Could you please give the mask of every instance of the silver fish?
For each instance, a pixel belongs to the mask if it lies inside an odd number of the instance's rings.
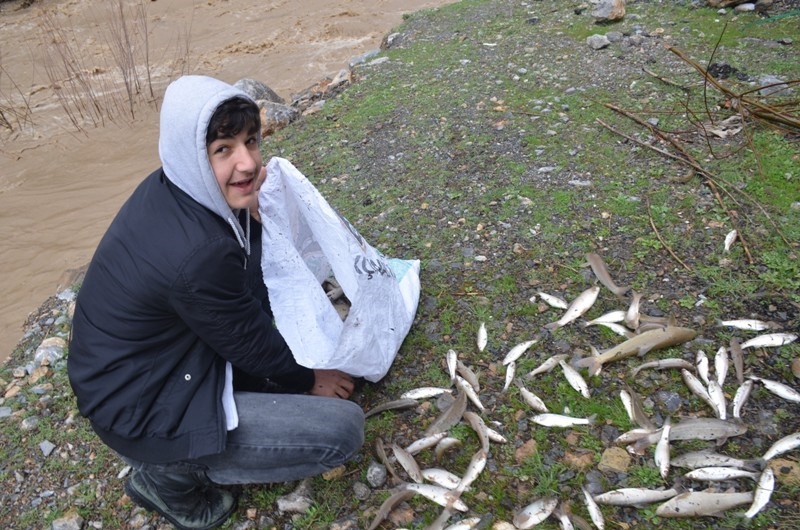
[[[456,487],[451,490],[456,496],[460,496],[462,492],[472,484],[483,470],[487,462],[487,452],[480,448],[473,456],[464,474]]]
[[[643,355],[651,351],[664,348],[683,343],[693,339],[697,333],[693,329],[673,326],[646,331],[608,350],[602,352],[600,356],[583,358],[574,363],[577,368],[588,367],[590,375],[595,375],[605,363],[635,355]]]
[[[629,385],[625,384],[625,391],[630,401],[631,411],[633,415],[632,421],[633,421],[643,428],[651,431],[655,431],[656,427],[647,415],[646,416],[641,398]]]
[[[447,505],[452,500],[452,507],[459,511],[465,512],[469,510],[468,506],[460,499],[451,499],[449,494],[451,490],[436,485],[430,484],[408,483],[404,487],[408,490],[421,495],[438,504],[444,507],[451,507]]]
[[[651,443],[655,443],[660,435],[660,430],[648,429],[639,427],[626,432],[618,436],[614,441],[616,444],[629,444],[642,439],[650,440],[652,436],[656,436],[655,442],[648,442],[647,445],[651,445]]]
[[[771,467],[766,467],[759,478],[756,487],[753,502],[750,508],[745,512],[744,516],[749,519],[753,518],[758,513],[764,508],[769,501],[775,485],[775,479],[774,472]]]
[[[485,408],[481,401],[477,393],[471,385],[463,378],[457,375],[456,378],[456,385],[458,386],[462,393],[466,394],[470,401],[472,401],[479,410],[484,411]]]
[[[583,315],[587,311],[589,310],[596,300],[599,293],[600,287],[594,286],[584,291],[575,299],[570,303],[565,312],[559,320],[546,324],[544,327],[548,329],[556,329],[566,325]]]
[[[581,486],[588,512],[593,523],[598,530],[604,530],[605,526],[602,512],[592,496],[585,486]]]
[[[736,392],[732,401],[733,406],[732,409],[732,414],[734,418],[741,418],[741,411],[752,391],[754,384],[754,380],[748,380],[740,385]]]
[[[445,432],[460,422],[467,405],[467,396],[463,391],[458,393],[452,404],[440,414],[437,418],[425,431],[425,436],[429,436],[441,432]]]
[[[503,386],[502,392],[505,392],[509,387],[515,376],[516,370],[516,362],[512,361],[506,365],[506,370],[504,388]]]
[[[558,498],[554,497],[547,497],[538,500],[526,506],[517,512],[513,518],[513,523],[515,527],[521,530],[529,529],[548,518],[554,511],[558,503]]]
[[[414,455],[424,450],[435,446],[443,439],[448,436],[446,432],[442,432],[427,436],[426,436],[415,441],[408,445],[405,449],[409,454]]]
[[[498,432],[490,427],[487,426],[487,432],[489,440],[496,443],[504,444],[508,443],[508,439]]]
[[[685,477],[693,480],[710,481],[717,481],[732,480],[742,478],[749,478],[755,481],[759,478],[760,473],[737,468],[725,467],[718,467],[705,467],[697,468],[685,474]]]
[[[626,312],[624,322],[631,329],[637,329],[639,326],[640,315],[639,308],[642,295],[636,291],[632,291],[632,300],[627,311]]]
[[[624,326],[620,324],[609,322],[598,322],[597,325],[604,327],[612,331],[618,335],[622,336],[626,338],[633,338],[636,334]]]
[[[710,379],[708,385],[708,394],[715,409],[717,417],[723,420],[727,419],[727,407],[726,400],[723,389],[715,379]]]
[[[476,344],[477,342],[477,347],[479,352],[483,352],[488,343],[488,335],[486,327],[484,322],[481,322],[478,330]]]
[[[656,447],[654,455],[655,466],[658,468],[662,479],[666,479],[669,471],[670,463],[670,444],[669,446],[671,423],[669,416],[664,422],[661,429],[661,435]]]
[[[561,309],[565,309],[568,307],[568,303],[564,300],[562,298],[539,291],[538,294],[549,306]]]
[[[557,507],[553,512],[552,516],[553,515],[558,519],[561,530],[574,530],[574,526],[570,518],[570,514],[569,509],[564,507],[564,503],[562,502],[561,506]]]
[[[742,435],[748,431],[746,425],[710,417],[708,418],[685,418],[679,422],[671,425],[670,432],[670,441],[687,440],[716,440],[719,445],[730,437]],[[638,449],[657,443],[660,438],[661,430],[640,436],[635,442]]]
[[[459,359],[456,363],[456,368],[457,374],[464,378],[476,392],[480,392],[479,376]]]
[[[426,468],[421,471],[423,478],[428,481],[434,484],[448,489],[452,489],[457,486],[461,479],[459,476],[451,472],[441,468]]]
[[[462,445],[461,440],[453,437],[448,436],[440,441],[436,446],[434,451],[435,455],[437,461],[441,461],[443,457],[446,452]]]
[[[447,527],[445,530],[471,530],[477,527],[477,525],[481,522],[482,518],[477,516],[463,519],[462,520]]]
[[[689,390],[695,395],[700,398],[712,407],[716,412],[716,406],[712,400],[706,387],[700,380],[687,370],[681,370],[682,377]]]
[[[676,488],[672,488],[663,490],[654,490],[642,488],[622,488],[593,496],[595,501],[600,504],[619,506],[639,506],[663,501],[674,497],[680,493]]]
[[[397,461],[405,470],[410,478],[417,483],[422,483],[424,480],[422,476],[420,467],[412,455],[404,449],[394,443],[391,446],[393,453]]]
[[[532,421],[537,424],[548,427],[570,427],[578,425],[590,425],[594,423],[594,417],[586,418],[580,418],[551,413],[542,413],[532,417]]]
[[[729,252],[733,243],[736,239],[738,235],[738,231],[734,229],[729,232],[726,236],[724,242],[724,252],[727,253]]]
[[[729,359],[727,349],[723,346],[718,349],[718,350],[715,356],[715,371],[716,379],[720,386],[724,386],[725,379],[726,379],[729,367]]]
[[[614,294],[619,298],[623,297],[630,289],[630,287],[624,286],[617,286],[611,277],[603,260],[597,253],[587,253],[586,256],[588,262],[592,270],[599,281]]]
[[[753,471],[759,471],[764,468],[765,460],[761,458],[743,460],[714,452],[710,450],[701,450],[683,454],[672,458],[671,463],[672,467],[679,467],[691,469],[695,469],[707,467],[730,467]]]
[[[431,524],[426,527],[426,530],[445,530],[445,525],[449,519],[453,516],[454,512],[449,507],[445,507],[440,514]]]
[[[737,381],[741,384],[744,380],[744,358],[743,351],[737,337],[732,337],[730,341],[730,351],[735,370]]]
[[[532,339],[520,343],[514,346],[506,355],[502,362],[503,365],[506,365],[519,359],[530,347],[538,342],[538,339]]]
[[[425,399],[438,396],[444,393],[452,393],[451,389],[439,387],[420,387],[405,392],[401,395],[401,399]]]
[[[390,410],[413,407],[419,405],[416,399],[404,398],[402,399],[394,400],[382,403],[374,407],[365,413],[365,418],[368,418],[379,413]]]
[[[792,450],[800,446],[800,432],[799,432],[786,436],[775,442],[765,453],[762,458],[768,460]]]
[[[566,354],[559,354],[551,357],[544,361],[541,365],[530,372],[525,376],[525,379],[530,379],[535,376],[542,373],[547,373],[551,371],[554,367],[558,366],[560,361],[567,358],[569,356]]]
[[[668,358],[655,361],[648,362],[638,366],[631,371],[630,376],[635,377],[641,370],[648,369],[656,369],[656,370],[677,368],[690,370],[694,370],[696,369],[695,365],[683,359],[675,358]]]
[[[523,386],[519,384],[520,392],[525,402],[535,410],[539,412],[549,412],[548,408],[542,400],[532,392]]]
[[[470,411],[464,411],[463,417],[470,425],[475,432],[481,444],[481,449],[488,454],[490,442],[488,435],[488,428],[482,418],[475,413]]]
[[[582,376],[572,367],[566,364],[562,359],[559,363],[569,384],[585,398],[590,399],[590,393],[588,385]]]
[[[741,348],[746,349],[752,347],[756,348],[763,347],[776,347],[792,343],[798,338],[798,335],[793,333],[773,333],[769,334],[763,334],[748,340],[741,344]]]
[[[712,516],[720,514],[729,509],[740,505],[752,503],[754,496],[753,492],[725,493],[699,492],[685,492],[674,497],[657,508],[656,515],[664,517],[689,517]]]
[[[626,312],[622,310],[615,310],[604,314],[599,317],[583,323],[583,327],[586,327],[597,324],[614,323],[619,323],[624,321]]]
[[[703,382],[707,385],[709,381],[709,360],[707,356],[703,350],[698,350],[696,357],[696,363],[697,371],[698,375]]]
[[[800,392],[789,386],[780,382],[759,377],[754,376],[750,376],[750,380],[756,380],[763,384],[765,388],[774,394],[788,401],[791,401],[796,403],[800,403]]]
[[[408,500],[414,496],[414,492],[404,488],[396,491],[387,498],[381,505],[376,513],[376,515],[368,529],[369,530],[376,530],[382,521],[387,518],[390,512],[399,504]]]
[[[377,437],[375,443],[376,454],[379,460],[384,466],[388,472],[391,476],[394,483],[401,483],[402,481],[394,469],[394,467],[389,460],[386,453],[383,441],[380,437]]]
[[[451,381],[455,380],[457,361],[457,353],[455,350],[449,349],[446,355],[446,362]]]
[[[720,320],[717,325],[723,327],[731,327],[742,330],[753,331],[762,331],[775,328],[775,324],[755,319],[735,319],[733,320]]]

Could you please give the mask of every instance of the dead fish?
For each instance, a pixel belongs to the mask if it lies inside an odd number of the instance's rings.
[[[696,357],[696,363],[697,371],[698,375],[703,382],[707,385],[709,381],[709,360],[707,356],[703,350],[698,350]]]
[[[444,530],[444,526],[454,513],[451,509],[445,507],[440,514],[431,524],[426,527],[426,530]]]
[[[648,440],[658,432],[660,437],[660,430],[654,429],[648,429],[639,427],[626,432],[618,436],[614,441],[614,443],[621,444],[629,444],[645,438]],[[656,442],[658,439],[657,437],[652,443]],[[646,445],[651,445],[651,443],[647,443]]]
[[[729,232],[726,236],[724,242],[724,252],[727,253],[729,252],[733,243],[738,236],[738,232],[734,229]]]
[[[452,525],[448,526],[445,530],[471,530],[478,527],[476,526],[482,521],[481,517],[477,517],[466,518]]]
[[[636,335],[636,334],[624,326],[620,324],[608,322],[599,322],[597,325],[604,327],[612,331],[618,335],[622,336],[626,338],[631,338]]]
[[[383,442],[383,440],[379,437],[377,437],[375,443],[376,454],[379,460],[384,466],[393,479],[394,483],[398,483],[403,482],[397,474],[387,456]]]
[[[784,437],[774,443],[765,453],[762,458],[767,461],[771,459],[794,449],[800,446],[800,432],[798,432]]]
[[[451,490],[443,487],[431,484],[407,483],[404,487],[408,490],[421,495],[436,503],[443,507],[449,508],[448,504],[450,500],[449,494]],[[459,511],[465,512],[469,510],[468,506],[460,499],[453,499],[452,507]]]
[[[581,486],[588,512],[593,523],[598,530],[604,530],[605,527],[602,512],[592,496],[585,486]]]
[[[583,323],[582,326],[585,327],[598,324],[614,323],[618,323],[623,322],[625,318],[626,312],[622,310],[615,310],[604,314],[599,317]]]
[[[559,363],[569,384],[585,398],[590,399],[590,393],[588,385],[582,376],[572,367],[566,364],[562,359]]]
[[[727,407],[726,400],[723,389],[715,379],[711,379],[708,384],[708,394],[711,400],[711,402],[716,411],[717,417],[723,420],[727,419]]]
[[[692,470],[684,475],[685,477],[693,480],[710,481],[717,481],[732,480],[742,478],[749,478],[753,480],[757,480],[760,474],[759,472],[748,471],[743,469],[730,467],[703,467]]]
[[[482,418],[475,413],[470,411],[464,411],[463,417],[469,424],[476,433],[481,444],[482,450],[488,454],[490,442],[488,435],[488,428]]]
[[[625,388],[624,391],[629,399],[632,417],[632,421],[644,429],[655,431],[656,427],[644,411],[643,404],[641,398],[629,385],[625,384]]]
[[[488,335],[486,327],[484,322],[480,322],[479,329],[477,335],[477,339],[476,341],[479,352],[483,352],[488,343]]]
[[[584,291],[575,299],[570,304],[563,315],[556,321],[546,324],[544,327],[548,329],[556,329],[564,326],[583,315],[587,311],[591,308],[597,298],[600,289],[596,285]]]
[[[457,369],[457,373],[462,376],[476,392],[480,392],[479,376],[459,359],[456,364]]]
[[[456,487],[451,490],[456,498],[474,482],[485,467],[487,462],[487,452],[480,448],[473,456],[464,474]]]
[[[558,503],[558,498],[554,497],[545,497],[534,502],[524,507],[515,514],[512,521],[515,527],[521,530],[529,529],[548,518],[554,511]]]
[[[745,512],[744,517],[751,519],[764,508],[769,501],[775,485],[775,478],[773,469],[767,466],[763,471],[757,483],[753,501],[750,508]]]
[[[800,392],[789,386],[780,382],[759,377],[751,376],[749,378],[760,382],[768,390],[774,394],[788,401],[800,403]]]
[[[414,496],[414,492],[404,488],[396,491],[387,498],[381,505],[376,513],[376,515],[368,529],[369,530],[376,530],[382,521],[388,517],[389,513],[399,504],[408,500]]]
[[[568,307],[568,303],[564,300],[562,298],[539,291],[538,294],[546,303],[552,307],[561,309],[565,309]]]
[[[689,440],[716,440],[719,445],[730,437],[742,435],[748,431],[746,425],[710,417],[708,418],[685,418],[679,422],[671,425],[670,432],[670,441]],[[656,443],[659,439],[661,432],[659,430],[639,437],[635,442],[637,448],[643,448]]]
[[[716,379],[720,386],[724,386],[725,379],[726,379],[729,367],[729,359],[726,347],[720,347],[715,355],[715,371]]]
[[[442,432],[447,432],[451,428],[460,422],[467,405],[467,399],[466,395],[463,391],[458,393],[452,404],[440,414],[434,422],[425,430],[425,435],[428,436]]]
[[[457,353],[455,350],[449,349],[446,355],[446,362],[451,381],[455,380],[457,361]]]
[[[391,446],[394,455],[397,461],[404,469],[412,480],[417,483],[422,483],[424,482],[419,465],[411,454],[396,444],[394,442]]]
[[[717,453],[706,449],[687,453],[674,457],[671,461],[671,466],[693,469],[712,467],[718,467],[737,468],[752,471],[759,471],[764,468],[765,462],[764,458],[749,459],[745,460]]]
[[[671,420],[668,416],[664,422],[661,429],[661,435],[657,444],[654,456],[655,465],[659,470],[662,479],[666,479],[669,471],[670,463],[670,447],[669,443],[670,439]]]
[[[688,492],[677,495],[657,508],[656,515],[664,517],[690,517],[713,516],[721,514],[727,510],[745,504],[752,503],[754,496],[753,492],[722,493],[702,492]]]
[[[504,386],[501,392],[505,392],[509,387],[515,376],[516,370],[516,362],[512,361],[506,365],[506,370]]]
[[[547,373],[551,371],[554,367],[558,366],[560,361],[567,358],[569,356],[566,354],[559,354],[551,357],[544,361],[541,365],[530,372],[524,378],[529,379],[539,374],[543,373]]]
[[[594,423],[595,416],[587,418],[580,418],[551,413],[542,413],[532,417],[532,421],[537,424],[548,427],[570,427],[578,425],[590,425]]]
[[[434,451],[435,455],[437,461],[441,461],[443,456],[446,452],[462,445],[462,443],[459,439],[452,437],[448,436],[440,441],[436,446]]]
[[[748,380],[740,385],[736,392],[732,401],[733,406],[732,409],[732,414],[734,418],[741,418],[741,411],[752,391],[754,384],[754,380]]]
[[[654,490],[643,488],[622,488],[593,496],[595,501],[600,504],[619,506],[640,506],[663,501],[674,497],[679,494],[678,489],[674,488],[659,490]]]
[[[538,339],[532,339],[527,341],[522,342],[514,346],[506,355],[502,362],[503,365],[506,365],[519,359],[530,347],[538,342]]]
[[[570,512],[568,507],[565,507],[563,501],[561,505],[553,511],[552,515],[558,519],[561,530],[574,530],[574,526],[570,518]]]
[[[451,389],[439,387],[421,387],[404,392],[399,399],[412,399],[416,400],[421,399],[425,399],[438,396],[444,393],[452,393]]]
[[[741,344],[741,349],[746,349],[752,347],[758,348],[761,347],[776,347],[792,343],[798,338],[798,335],[793,333],[773,333],[769,334],[763,334],[748,340]]]
[[[651,351],[668,347],[686,342],[694,338],[698,334],[693,329],[673,326],[648,331],[634,337],[608,350],[602,352],[600,356],[587,357],[579,360],[575,363],[576,367],[587,367],[591,376],[599,372],[603,364],[638,354],[643,355]]]
[[[744,358],[743,351],[737,337],[732,337],[730,341],[730,351],[735,370],[737,380],[741,385],[744,380],[744,376],[743,372],[744,368]]]
[[[616,296],[619,298],[623,297],[630,289],[630,287],[624,286],[617,286],[611,277],[603,260],[597,253],[587,253],[586,256],[588,262],[597,279]]]
[[[372,416],[385,411],[413,407],[417,406],[418,402],[414,399],[408,398],[401,398],[403,399],[394,400],[380,404],[365,413],[365,418],[368,418]]]
[[[535,410],[539,412],[550,412],[545,404],[539,397],[529,390],[520,384],[519,386],[521,395],[524,401]]]
[[[637,329],[639,326],[640,315],[639,308],[642,295],[632,290],[632,300],[626,313],[624,321],[627,326],[631,329]]]
[[[654,369],[658,370],[678,368],[683,369],[692,370],[696,369],[695,365],[683,359],[675,358],[669,358],[645,363],[631,370],[630,377],[635,377],[642,369]]]
[[[742,330],[753,331],[761,331],[774,328],[776,324],[754,319],[734,319],[732,320],[719,320],[716,325],[723,327],[731,327]]]
[[[462,393],[466,394],[470,401],[472,401],[479,410],[484,411],[485,408],[480,399],[477,393],[471,385],[463,378],[457,375],[456,378],[456,385],[458,386]]]
[[[423,478],[429,482],[448,489],[452,489],[457,486],[461,479],[459,476],[451,472],[441,468],[426,468],[421,471]]]
[[[409,454],[414,455],[424,450],[435,446],[443,439],[448,436],[446,432],[441,432],[433,435],[423,437],[409,444],[405,449]]]
[[[716,406],[711,397],[706,386],[696,377],[692,373],[687,370],[682,370],[681,372],[683,380],[691,392],[696,396],[700,398],[704,401],[716,411]]]
[[[490,427],[487,426],[487,433],[490,441],[497,443],[504,444],[508,443],[508,439],[498,432]]]

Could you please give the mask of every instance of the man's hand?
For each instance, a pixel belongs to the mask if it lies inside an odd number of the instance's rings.
[[[261,221],[260,216],[258,205],[258,194],[257,192],[249,209],[251,216],[259,222]],[[262,165],[261,169],[255,183],[255,189],[258,191],[266,179],[266,166]]]
[[[352,393],[355,385],[352,376],[341,371],[337,370],[330,370],[314,369],[315,379],[314,385],[311,391],[311,395],[330,397],[338,397],[346,400]]]

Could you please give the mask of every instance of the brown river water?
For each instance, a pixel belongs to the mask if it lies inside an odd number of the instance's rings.
[[[402,14],[452,3],[442,0],[37,0],[30,8],[20,9],[20,1],[0,2],[0,273],[4,290],[0,307],[0,363],[7,358],[21,337],[25,318],[49,297],[70,284],[71,272],[83,268],[117,210],[141,179],[160,165],[157,153],[158,117],[156,106],[168,82],[183,73],[210,75],[231,83],[246,77],[264,82],[285,99],[346,67],[350,58],[378,48],[383,37],[402,22]],[[152,85],[154,98],[126,98],[124,79],[133,79],[132,67],[143,80],[145,71],[151,74],[140,86],[146,95]],[[92,93],[98,107],[110,110],[91,116],[88,103],[73,103],[71,114],[81,125],[76,128],[61,101],[86,101],[84,93]],[[78,90],[72,80],[85,77],[93,82],[92,89]],[[115,47],[128,34],[127,46]],[[3,115],[13,128],[3,127]],[[122,74],[119,65],[126,65],[127,74]],[[82,120],[77,109],[86,111]]]

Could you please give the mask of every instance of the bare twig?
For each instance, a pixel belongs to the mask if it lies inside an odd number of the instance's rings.
[[[649,197],[645,196],[648,216],[650,224],[655,234],[659,241],[662,245],[677,262],[684,267],[687,271],[692,272],[692,269],[687,266],[674,252],[671,247],[667,244],[661,236],[655,224],[652,214]]]

